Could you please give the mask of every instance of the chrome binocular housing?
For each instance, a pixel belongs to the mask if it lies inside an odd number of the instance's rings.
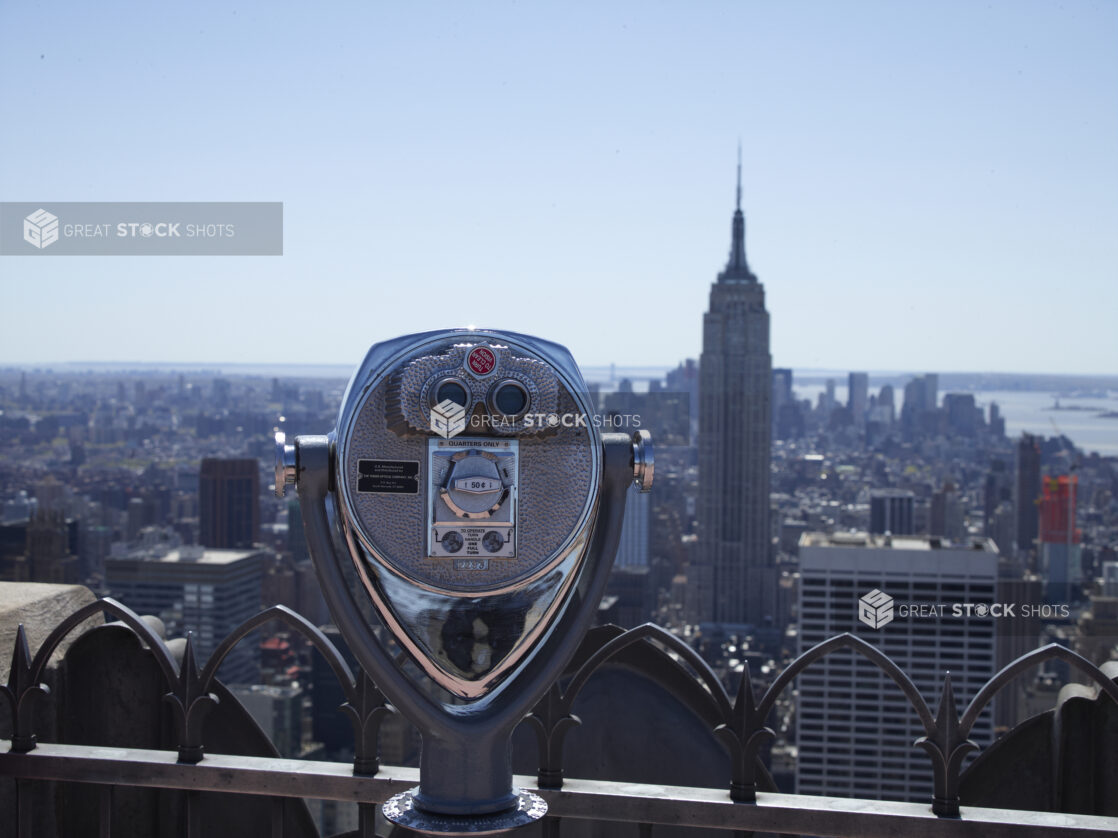
[[[649,434],[604,434],[578,368],[566,348],[534,337],[496,330],[455,329],[406,336],[374,345],[349,383],[335,430],[326,436],[276,440],[276,492],[296,483],[309,546],[325,599],[356,657],[388,699],[417,726],[423,738],[420,786],[384,805],[386,818],[429,834],[478,834],[511,828],[542,816],[547,808],[538,796],[512,788],[509,738],[514,728],[562,672],[594,615],[615,553],[628,485],[652,486],[653,460]],[[419,671],[396,665],[397,650],[403,650]]]

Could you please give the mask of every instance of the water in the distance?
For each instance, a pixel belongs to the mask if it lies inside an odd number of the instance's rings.
[[[1118,392],[1111,391],[1105,398],[1103,393],[1092,393],[1090,398],[1045,391],[1016,390],[972,390],[976,403],[988,420],[990,402],[996,402],[1006,422],[1006,435],[1012,439],[1024,432],[1046,437],[1065,435],[1085,454],[1096,452],[1103,456],[1118,456]],[[793,386],[799,399],[809,398],[814,406],[825,387],[815,383]],[[835,385],[835,400],[841,404],[847,400],[846,385]],[[898,416],[903,403],[903,391],[897,393],[895,404]],[[941,407],[945,390],[938,395]],[[871,387],[871,393],[876,393],[877,387]],[[1115,414],[1107,419],[1106,413]],[[1053,409],[1058,402],[1060,409]]]
[[[1029,391],[975,391],[976,402],[986,410],[991,401],[996,402],[1006,420],[1006,433],[1011,437],[1019,436],[1023,432],[1044,436],[1066,435],[1084,453],[1096,452],[1104,456],[1118,456],[1118,397],[1102,398],[1084,398]],[[1058,398],[1059,409],[1053,409]],[[1105,418],[1106,413],[1113,414],[1111,418]]]

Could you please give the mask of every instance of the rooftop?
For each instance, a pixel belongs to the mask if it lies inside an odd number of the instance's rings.
[[[259,549],[229,549],[205,548],[195,545],[185,545],[180,547],[166,550],[137,549],[121,555],[112,555],[106,558],[106,562],[131,561],[217,565],[228,565],[255,556],[261,552]]]
[[[984,537],[971,537],[957,542],[940,536],[874,534],[863,532],[840,532],[836,533],[806,532],[800,536],[799,547],[854,547],[890,550],[921,551],[944,550],[970,550],[996,554],[998,549],[992,539]]]

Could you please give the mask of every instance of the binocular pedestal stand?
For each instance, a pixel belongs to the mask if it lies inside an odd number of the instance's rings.
[[[338,627],[358,661],[389,701],[421,731],[422,739],[420,786],[392,798],[382,809],[386,818],[394,823],[430,835],[484,835],[507,831],[541,818],[548,809],[540,796],[512,787],[511,734],[561,674],[578,647],[597,610],[617,550],[628,487],[636,480],[646,489],[652,474],[651,446],[646,431],[632,436],[614,433],[602,435],[602,477],[595,522],[579,568],[561,596],[565,599],[532,647],[504,680],[483,696],[463,701],[442,702],[430,697],[423,684],[413,683],[372,631],[343,572],[328,511],[332,490],[333,439],[325,436],[299,436],[290,447],[278,442],[277,478],[296,483],[306,535],[324,597]]]

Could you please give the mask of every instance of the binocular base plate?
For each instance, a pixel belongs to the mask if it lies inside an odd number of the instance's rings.
[[[448,836],[459,835],[482,836],[500,834],[533,822],[543,817],[547,811],[547,805],[541,797],[523,789],[517,790],[518,804],[514,807],[503,811],[485,815],[457,816],[429,812],[416,808],[413,799],[419,788],[415,787],[392,797],[381,807],[385,818],[391,822],[423,834],[434,836]]]

